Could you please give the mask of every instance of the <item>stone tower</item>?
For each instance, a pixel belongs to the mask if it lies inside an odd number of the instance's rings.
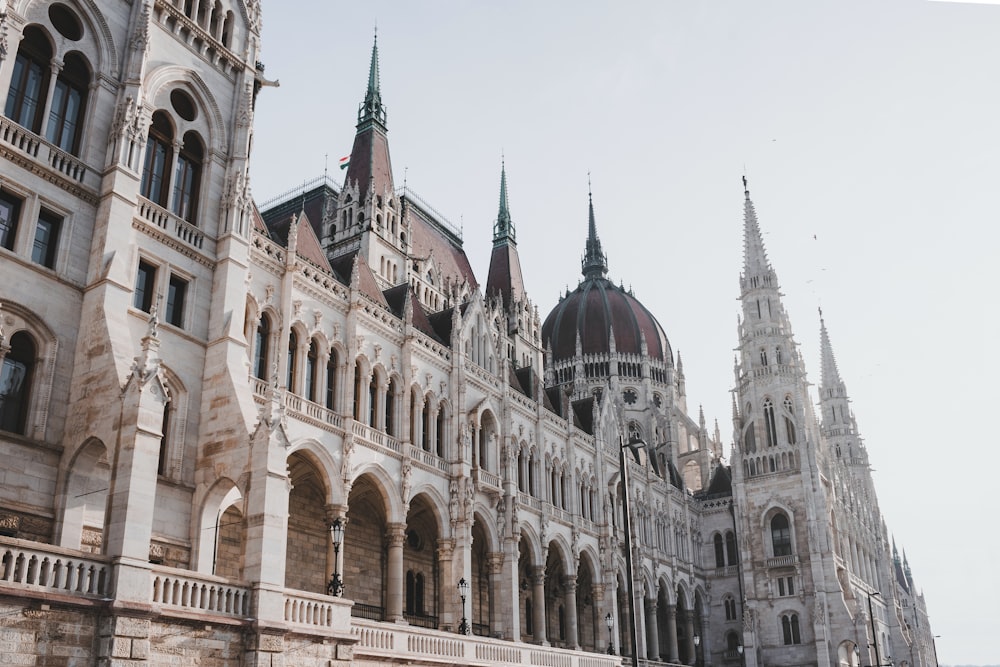
[[[777,276],[766,254],[753,202],[745,187],[744,218],[744,265],[740,280],[742,312],[738,328],[739,341],[735,390],[733,470],[735,505],[742,534],[741,561],[744,590],[747,601],[744,622],[744,643],[748,664],[830,664],[825,625],[827,578],[823,560],[830,547],[825,526],[825,493],[817,464],[820,445],[804,368],[780,294]]]

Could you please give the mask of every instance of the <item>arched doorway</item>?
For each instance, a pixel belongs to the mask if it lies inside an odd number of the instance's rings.
[[[495,602],[493,598],[491,582],[491,545],[487,534],[485,530],[482,517],[476,514],[472,530],[471,574],[470,591],[471,596],[470,607],[470,616],[473,635],[490,636],[495,614]]]
[[[437,556],[439,535],[438,518],[433,505],[425,494],[419,494],[412,500],[407,516],[403,555],[404,590],[403,607],[404,617],[409,623],[420,627],[437,628],[441,609],[438,592],[440,588],[440,570]]]
[[[285,587],[317,593],[325,593],[329,574],[326,564],[330,540],[325,508],[329,497],[325,478],[319,467],[304,453],[296,452],[289,456],[288,465],[292,489],[289,494],[289,503],[286,548]]]
[[[387,555],[386,545],[387,523],[387,505],[383,489],[371,475],[362,475],[352,485],[348,500],[347,525],[345,530],[343,552],[345,597],[355,600],[351,615],[372,620],[383,620],[385,616]]]

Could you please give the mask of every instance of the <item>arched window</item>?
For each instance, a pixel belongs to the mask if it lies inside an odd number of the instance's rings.
[[[721,534],[716,533],[714,537],[714,547],[716,567],[725,567],[725,554],[723,538]]]
[[[309,401],[317,402],[318,394],[316,383],[316,374],[318,366],[318,354],[316,342],[310,339],[306,360],[305,377],[305,396]]]
[[[787,440],[790,445],[794,445],[797,443],[797,439],[795,427],[793,419],[794,415],[793,405],[791,396],[786,396],[783,403],[783,407],[785,412],[784,418]]]
[[[724,603],[726,618],[727,621],[737,620],[736,607],[735,599],[731,595],[727,595],[724,599]],[[735,649],[735,646],[731,648]]]
[[[53,57],[51,45],[44,32],[36,26],[29,26],[24,31],[15,60],[14,69],[6,102],[4,115],[20,125],[36,133],[40,133],[51,68],[51,62]]]
[[[161,425],[161,433],[157,471],[158,475],[166,475],[167,471],[167,462],[171,409],[171,403],[167,402],[164,407]]]
[[[732,531],[727,531],[725,537],[727,557],[727,561],[729,565],[735,565],[739,562],[735,533]]]
[[[431,451],[430,442],[430,418],[431,406],[429,401],[426,398],[422,414],[422,449],[425,451]]]
[[[28,421],[29,402],[37,352],[36,344],[27,332],[19,331],[11,337],[9,350],[4,358],[0,372],[0,430],[25,435]]]
[[[773,552],[773,556],[778,557],[792,554],[792,548],[789,522],[787,516],[783,513],[778,513],[772,518],[770,523]]]
[[[524,450],[517,451],[517,490],[523,493],[527,493],[528,489],[526,485],[525,473],[527,468],[524,458]]]
[[[781,618],[783,642],[786,645],[801,644],[798,614],[783,614]]]
[[[377,405],[378,383],[378,376],[373,372],[370,378],[368,388],[368,416],[367,424],[373,427],[377,427],[377,417],[376,413]]]
[[[80,54],[72,53],[66,55],[63,66],[58,75],[54,89],[45,138],[63,150],[75,155],[79,153],[80,137],[91,75],[89,67]]]
[[[326,369],[326,399],[325,403],[328,410],[335,410],[336,387],[337,361],[337,355],[335,350],[331,350]]]
[[[446,417],[446,407],[444,403],[440,403],[436,420],[436,441],[435,445],[436,449],[436,453],[440,458],[445,456],[444,446],[445,444]]]
[[[738,652],[740,644],[739,643],[739,635],[735,632],[731,631],[726,634],[726,643],[727,651],[731,654]],[[728,610],[727,613],[727,620],[735,620],[735,615],[733,619],[728,619]],[[735,601],[732,601],[733,605],[735,612]]]
[[[173,212],[179,217],[191,223],[195,222],[198,204],[198,199],[204,151],[201,140],[195,132],[189,131],[184,136],[184,141],[178,156],[174,175],[173,192]]]
[[[386,391],[384,407],[385,417],[385,433],[391,436],[395,436],[395,403],[397,384],[394,378],[390,378]]]
[[[173,128],[168,116],[163,111],[158,111],[153,114],[152,121],[147,139],[143,171],[140,187],[140,194],[161,207],[166,207],[169,190],[169,179],[168,170],[172,160],[173,142]]]
[[[744,453],[748,454],[752,454],[756,452],[755,429],[753,422],[751,421],[744,434]]]
[[[768,447],[773,447],[777,446],[777,435],[775,422],[774,407],[770,399],[766,399],[763,407],[765,422],[765,427]]]
[[[254,349],[254,374],[258,379],[267,380],[268,368],[269,344],[271,333],[270,317],[264,313],[260,318],[255,334]]]
[[[297,377],[296,360],[298,344],[297,337],[295,331],[290,331],[288,340],[287,359],[287,364],[286,387],[289,391],[295,392],[295,384]]]

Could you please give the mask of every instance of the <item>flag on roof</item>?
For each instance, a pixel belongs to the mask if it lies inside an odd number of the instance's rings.
[[[350,159],[350,155],[343,157],[339,160],[339,166],[341,170],[346,169],[349,165]]]

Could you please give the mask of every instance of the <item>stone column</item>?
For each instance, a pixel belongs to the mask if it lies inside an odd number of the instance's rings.
[[[710,629],[709,615],[704,608],[700,620],[701,645],[700,650],[703,657],[702,663],[704,667],[711,667],[712,662],[709,638],[713,636]]]
[[[657,602],[656,598],[647,598],[644,601],[645,605],[647,638],[647,657],[651,660],[660,660],[659,647],[659,635],[657,613]]]
[[[54,57],[50,63],[50,71],[51,69],[49,84],[42,115],[42,122],[38,134],[47,138],[47,128],[56,85],[58,76],[64,66],[63,62]]]
[[[406,526],[405,522],[389,524],[387,532],[388,546],[387,579],[387,598],[386,621],[397,622],[403,620],[403,587],[404,583],[403,568],[403,548]]]
[[[679,659],[679,655],[677,629],[677,612],[676,605],[668,604],[666,609],[669,652],[668,662],[673,663],[677,663]]]
[[[442,618],[438,620],[440,625],[451,625],[456,632],[463,612],[461,600],[458,596],[457,583],[463,577],[470,581],[469,577],[464,574],[465,569],[461,560],[461,551],[456,548],[456,539],[440,539],[436,554],[439,572],[438,590],[436,594],[441,602],[439,607],[442,611]],[[467,603],[466,611],[471,610],[472,601],[471,596]],[[468,618],[471,625],[471,613]],[[456,554],[459,558],[456,563]]]
[[[574,575],[568,575],[563,578],[562,582],[565,589],[565,598],[566,620],[567,629],[566,636],[566,646],[571,649],[580,651],[577,609],[577,577]]]
[[[490,631],[491,636],[502,636],[504,625],[501,616],[502,596],[507,588],[503,584],[503,574],[504,556],[503,552],[492,552],[487,555],[489,578],[489,609]]]
[[[695,653],[695,648],[693,639],[694,635],[694,627],[693,610],[685,610],[684,616],[685,624],[685,639],[687,647],[687,652],[689,657],[687,665],[694,665],[696,660]]]
[[[546,625],[545,590],[545,566],[532,566],[531,571],[533,590],[533,597],[532,601],[533,609],[533,635],[539,644],[548,646]]]

